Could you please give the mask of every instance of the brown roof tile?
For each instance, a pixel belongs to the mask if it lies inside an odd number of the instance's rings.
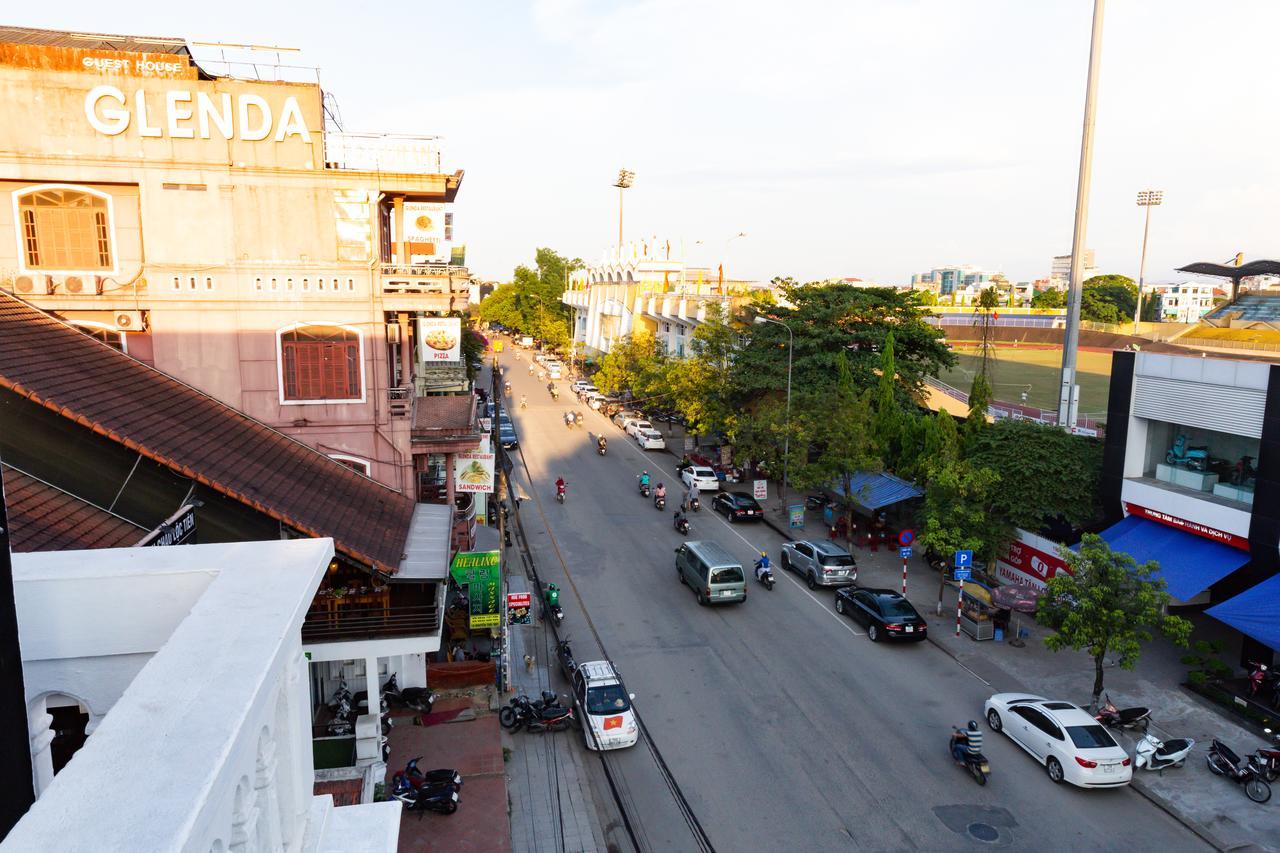
[[[410,499],[331,460],[312,449],[177,380],[103,344],[9,294],[0,292],[0,385],[6,387],[136,451],[311,536],[334,538],[336,549],[392,575],[401,562],[414,504]]]
[[[432,433],[444,435],[465,435],[477,432],[476,417],[476,398],[471,394],[432,396],[418,397],[415,402],[412,432],[417,433]]]
[[[13,551],[21,552],[50,551],[134,546],[148,532],[142,527],[16,469],[0,465],[8,511]]]

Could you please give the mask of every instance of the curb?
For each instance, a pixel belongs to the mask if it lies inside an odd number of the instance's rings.
[[[1171,802],[1142,783],[1139,776],[1133,775],[1129,787],[1192,832],[1203,841],[1219,851],[1226,851],[1250,849],[1257,849],[1251,842],[1227,844],[1201,823],[1186,816],[1177,810]]]

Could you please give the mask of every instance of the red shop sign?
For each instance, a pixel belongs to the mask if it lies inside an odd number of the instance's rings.
[[[1007,565],[1011,571],[1023,574],[1025,579],[1003,571],[1004,566],[1000,566],[1002,576],[1009,580],[1022,583],[1042,589],[1046,581],[1060,572],[1069,574],[1070,570],[1064,560],[1056,554],[1044,551],[1021,541],[1013,541],[1008,546],[1006,556],[999,562]]]
[[[508,608],[513,609],[522,607],[527,608],[531,606],[531,593],[526,592],[524,593],[507,593],[507,600]]]
[[[1126,502],[1124,506],[1128,513],[1179,529],[1192,534],[1228,545],[1244,551],[1249,551],[1249,543],[1247,538],[1162,512]]]

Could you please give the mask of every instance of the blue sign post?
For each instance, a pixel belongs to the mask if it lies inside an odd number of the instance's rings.
[[[972,569],[955,569],[953,572],[953,576],[954,580],[962,582],[972,579]]]
[[[959,588],[957,602],[956,637],[959,638],[961,630],[962,604],[964,592],[964,582],[970,579],[972,574],[973,554],[972,550],[957,550],[954,556],[953,580],[959,581]]]
[[[955,552],[954,557],[954,564],[955,568],[960,569],[971,568],[973,564],[973,552],[970,550],[960,550]]]
[[[912,556],[912,548],[908,547],[900,548],[900,555],[904,560]]]

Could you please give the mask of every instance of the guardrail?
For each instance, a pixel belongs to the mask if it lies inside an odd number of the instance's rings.
[[[442,166],[439,137],[393,134],[326,132],[324,136],[325,163],[328,168],[346,170],[419,174],[442,174]]]
[[[301,633],[303,642],[322,642],[349,639],[367,639],[398,636],[425,636],[434,633],[440,626],[438,609],[434,604],[400,607],[354,607],[347,613],[340,607],[332,612],[310,612],[303,623]]]

